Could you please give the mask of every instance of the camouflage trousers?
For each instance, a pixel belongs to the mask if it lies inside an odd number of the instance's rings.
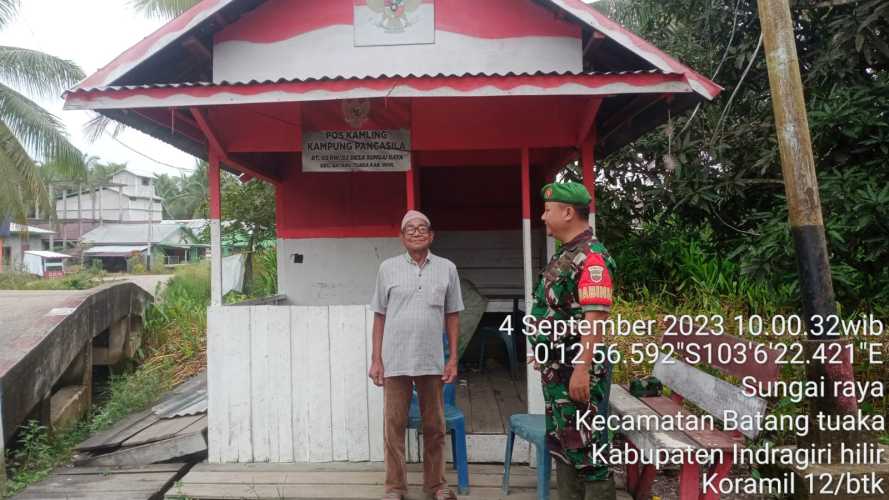
[[[553,365],[542,368],[542,382],[545,405],[547,440],[550,452],[554,458],[577,468],[579,478],[585,481],[600,481],[610,478],[609,466],[604,463],[597,463],[594,449],[609,443],[609,433],[607,429],[596,431],[577,425],[577,412],[584,413],[589,411],[588,417],[583,420],[589,423],[594,415],[608,415],[608,400],[611,382],[611,370],[609,365],[593,365],[590,370],[590,400],[580,404],[569,397],[569,382],[574,367],[570,365]]]

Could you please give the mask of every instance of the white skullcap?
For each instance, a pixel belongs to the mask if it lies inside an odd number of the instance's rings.
[[[426,223],[426,225],[431,226],[430,221],[427,216],[420,212],[415,210],[409,210],[405,215],[402,220],[401,225],[401,230],[403,231],[410,220],[419,219]]]

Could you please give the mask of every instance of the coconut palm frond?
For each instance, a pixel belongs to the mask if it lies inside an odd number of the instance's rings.
[[[149,18],[172,19],[178,16],[200,2],[200,0],[131,0],[130,4],[136,11]]]
[[[18,47],[0,46],[0,81],[32,96],[42,98],[55,98],[84,78],[84,73],[75,63],[46,54],[42,52]]]
[[[7,214],[19,217],[37,200],[43,206],[48,206],[48,197],[37,166],[30,157],[10,128],[0,121],[0,173],[5,181],[0,183],[0,213]]]
[[[19,5],[19,0],[0,0],[0,28],[4,27],[14,18],[17,13]]]
[[[122,131],[126,129],[125,125],[97,112],[83,127],[83,135],[89,143],[94,143],[100,139],[104,133],[110,129],[110,136],[117,137]]]
[[[78,149],[69,142],[62,123],[59,119],[23,95],[8,87],[0,84],[0,121],[17,138],[23,150],[32,152],[42,161],[55,163],[72,177],[83,174],[85,170],[81,154]]]

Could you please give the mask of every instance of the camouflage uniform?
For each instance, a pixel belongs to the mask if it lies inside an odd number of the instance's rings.
[[[596,432],[576,428],[574,412],[590,410],[591,415],[600,414],[607,415],[611,376],[609,364],[593,364],[590,368],[590,398],[588,403],[577,403],[569,397],[569,383],[574,367],[571,363],[576,353],[568,348],[581,341],[581,337],[564,336],[554,341],[551,336],[536,335],[528,338],[533,346],[542,343],[547,345],[550,359],[541,369],[546,418],[548,444],[552,455],[558,460],[576,466],[580,478],[585,481],[598,481],[610,478],[607,464],[595,464],[592,453],[594,445],[607,443],[609,438],[607,430]],[[537,321],[552,320],[582,319],[586,311],[609,311],[611,305],[612,275],[616,265],[603,245],[592,237],[592,231],[588,229],[559,249],[542,272],[534,294],[532,315]],[[559,344],[564,344],[566,363],[562,363],[561,351],[555,347]]]

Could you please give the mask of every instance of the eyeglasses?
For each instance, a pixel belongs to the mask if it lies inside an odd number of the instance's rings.
[[[412,226],[408,226],[404,229],[404,233],[409,236],[422,235],[426,235],[430,232],[430,228],[427,226],[417,226],[419,227]]]

